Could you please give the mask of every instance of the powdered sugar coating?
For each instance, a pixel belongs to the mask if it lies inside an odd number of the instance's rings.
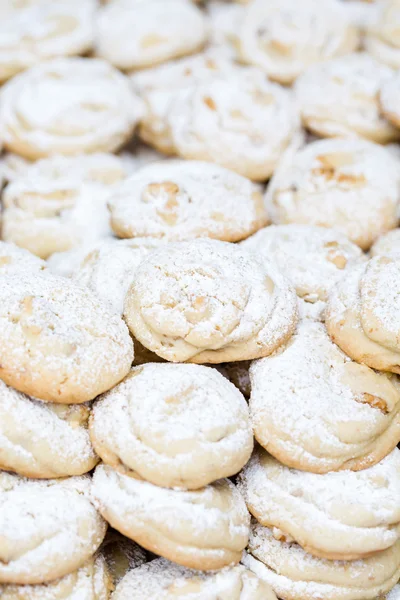
[[[207,14],[209,19],[210,33],[209,45],[213,52],[230,59],[234,60],[238,57],[239,45],[240,44],[239,35],[240,27],[243,16],[243,7],[234,3],[230,3],[220,0],[209,0],[206,6]]]
[[[0,472],[0,533],[2,541],[0,549],[0,583],[34,584],[46,582],[61,577],[78,569],[91,557],[100,545],[106,532],[106,524],[91,502],[90,498],[91,482],[90,478],[85,476],[68,478],[63,480],[50,480],[42,481],[25,479],[5,472]]]
[[[16,76],[2,88],[0,99],[0,134],[6,148],[27,158],[34,159],[56,154],[73,155],[84,153],[115,151],[131,136],[142,113],[142,104],[131,90],[127,79],[110,65],[99,59],[71,58],[61,58],[42,63]]]
[[[386,118],[398,128],[400,125],[400,113],[399,109],[400,89],[400,76],[397,72],[391,79],[387,80],[383,83],[380,95],[380,103],[382,111]],[[400,54],[400,45],[399,47],[399,56]]]
[[[224,479],[195,491],[172,490],[155,486],[145,481],[119,474],[107,465],[101,465],[96,468],[93,479],[93,492],[101,513],[112,526],[147,549],[184,566],[201,570],[214,570],[239,562],[242,551],[247,544],[250,519],[243,499],[233,484],[228,480]]]
[[[382,62],[396,69],[400,68],[400,42],[398,32],[400,21],[400,4],[398,0],[383,0],[379,2],[368,25],[366,34],[364,44],[368,52]]]
[[[0,275],[5,275],[16,274],[20,272],[40,273],[46,269],[46,263],[38,257],[23,249],[11,243],[0,241]]]
[[[370,253],[371,256],[385,255],[393,253],[400,253],[400,228],[397,228],[379,237],[371,248]]]
[[[297,305],[295,292],[272,264],[262,262],[236,245],[214,240],[199,239],[188,242],[173,243],[152,252],[138,267],[135,279],[127,293],[125,304],[124,317],[132,333],[143,345],[162,357],[173,362],[218,363],[239,360],[245,360],[270,354],[292,334],[297,320]]]

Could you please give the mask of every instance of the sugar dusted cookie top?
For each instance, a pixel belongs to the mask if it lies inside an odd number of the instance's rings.
[[[397,228],[379,237],[371,248],[370,251],[371,256],[385,255],[395,253],[400,253],[400,228]]]
[[[377,6],[368,28],[364,43],[368,52],[382,62],[396,69],[400,68],[400,38],[399,34],[400,18],[400,4],[399,0],[383,0],[377,3]]]
[[[42,260],[28,251],[13,244],[2,241],[0,241],[0,275],[5,275],[16,274],[20,272],[25,272],[30,273],[35,272],[39,273],[44,271],[46,268],[46,263]]]

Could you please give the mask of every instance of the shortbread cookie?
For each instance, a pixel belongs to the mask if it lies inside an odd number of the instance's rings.
[[[235,475],[249,460],[253,447],[253,437],[247,405],[241,393],[215,369],[199,365],[179,364],[155,364],[151,363],[134,368],[124,381],[101,397],[94,407],[90,422],[90,436],[95,449],[104,462],[124,474],[145,479],[156,485],[169,488],[198,489],[218,479]]]
[[[325,301],[328,296],[329,289],[349,270],[367,259],[360,249],[343,234],[336,230],[310,225],[289,224],[266,227],[262,229],[242,243],[242,247],[260,257],[276,262],[281,272],[291,281],[295,288],[298,296],[308,302],[314,303],[320,300]]]
[[[271,585],[278,597],[284,600],[309,600],[313,599],[336,600],[378,600],[396,584],[400,576],[400,541],[390,548],[365,559],[354,561],[334,561],[313,557],[292,541],[287,541],[283,533],[254,524],[249,544],[249,554],[243,558],[243,563],[261,579]],[[362,508],[358,503],[358,513],[355,509],[355,514],[359,514]]]
[[[132,333],[143,345],[162,357],[173,362],[217,363],[256,358],[270,354],[290,337],[294,330],[297,319],[297,305],[295,292],[288,282],[273,265],[259,260],[236,245],[214,240],[199,239],[188,242],[169,244],[149,254],[138,267],[134,280],[126,295],[124,317]]]
[[[110,236],[109,215],[106,202],[111,189],[127,175],[122,161],[112,154],[91,154],[72,157],[57,156],[43,159],[26,168],[25,172],[8,185],[3,194],[2,200],[4,208],[2,230],[3,239],[14,243],[43,258],[47,258],[54,253],[67,251],[82,245],[92,244],[99,239]]]
[[[371,256],[385,255],[395,253],[400,253],[400,227],[380,236],[371,248],[370,252]]]
[[[233,383],[242,393],[247,400],[250,396],[251,387],[249,373],[249,368],[252,361],[237,361],[239,362],[225,363],[217,366],[218,371]]]
[[[135,569],[147,562],[146,551],[129,539],[123,536],[115,530],[108,529],[106,536],[101,547],[101,552],[105,559],[114,587],[115,587],[128,571]]]
[[[272,221],[278,224],[298,223],[336,228],[363,249],[368,249],[379,236],[396,227],[398,222],[399,186],[399,172],[398,161],[386,149],[365,140],[331,139],[313,142],[296,152],[291,160],[286,160],[278,170],[266,193],[265,201]]]
[[[310,131],[322,137],[362,137],[378,143],[386,143],[398,140],[400,136],[400,131],[394,127],[381,115],[378,96],[382,84],[393,76],[393,70],[364,53],[355,53],[314,65],[298,78],[295,85],[296,96],[300,105],[300,110],[303,123]]]
[[[88,401],[117,384],[129,371],[133,358],[133,347],[128,330],[120,317],[116,315],[87,291],[63,278],[48,274],[18,274],[2,277],[0,289],[0,321],[3,339],[0,351],[0,378],[16,389],[37,398],[59,403],[80,403]]]
[[[352,358],[373,368],[400,374],[400,348],[398,336],[400,273],[400,257],[395,254],[375,257],[366,264],[356,269],[344,277],[331,292],[328,303],[326,318],[328,331],[333,340],[337,344]]]
[[[316,556],[333,560],[352,560],[364,558],[393,546],[400,538],[400,451],[396,448],[383,460],[370,468],[359,472],[346,471],[318,474],[295,470],[283,465],[259,447],[240,475],[240,488],[249,510],[262,525],[280,529],[284,535],[292,538],[308,552]],[[362,510],[357,502],[362,502]]]
[[[293,138],[300,135],[300,117],[290,92],[267,80],[260,70],[247,68],[204,83],[200,83],[182,91],[173,98],[167,116],[167,122],[177,154],[186,159],[204,160],[214,162],[256,181],[264,181],[270,177],[283,153],[291,143]]]
[[[147,67],[198,51],[203,47],[207,39],[207,29],[206,20],[202,12],[188,0],[121,0],[99,10],[97,22],[95,48],[96,54],[120,69],[129,70]]]
[[[42,402],[29,397],[13,389],[0,380],[0,468],[8,471],[12,471],[27,477],[40,478],[54,478],[75,475],[80,475],[89,471],[95,466],[98,460],[91,444],[87,428],[90,410],[89,405],[61,405]]]
[[[212,163],[197,161],[172,160],[153,164],[141,169],[111,191],[109,201],[111,225],[116,235],[123,238],[148,237],[160,238],[169,241],[178,241],[200,237],[207,237],[234,242],[244,239],[268,223],[262,195],[250,181],[233,172]]]
[[[115,151],[130,138],[142,113],[142,104],[130,88],[129,81],[112,66],[101,60],[78,58],[61,58],[39,64],[13,78],[3,87],[0,102],[0,137],[7,149],[30,159],[36,159],[56,154],[75,155],[80,153],[109,152]]]
[[[46,268],[46,263],[38,257],[23,249],[11,243],[0,241],[0,275],[6,275],[22,273],[42,273]]]
[[[113,583],[105,560],[100,552],[86,561],[81,568],[74,572],[53,581],[34,585],[0,584],[0,596],[2,600],[109,600],[111,592],[113,588]]]
[[[297,469],[318,473],[348,469],[357,471],[370,467],[386,456],[400,442],[400,383],[395,376],[376,372],[366,366],[353,362],[331,341],[322,324],[306,320],[298,327],[298,331],[282,351],[272,356],[253,363],[250,368],[251,386],[250,408],[255,436],[259,443],[284,464]]]
[[[93,479],[93,492],[102,515],[113,527],[145,548],[179,564],[199,570],[212,570],[238,563],[248,540],[249,524],[249,515],[242,497],[233,484],[227,479],[220,480],[204,488],[194,491],[172,490],[155,486],[148,482],[120,474],[107,465],[101,465],[96,468]]]
[[[392,78],[384,82],[382,86],[380,97],[381,109],[386,118],[397,127],[400,127],[400,111],[399,107],[400,93],[400,76],[397,72]],[[399,46],[399,54],[400,52],[400,44]],[[399,9],[400,11],[400,4]]]
[[[94,18],[96,7],[96,0],[54,0],[50,2],[39,2],[26,6],[22,5],[19,9],[11,10],[6,17],[0,19],[0,81],[4,81],[37,63],[51,58],[83,54],[90,50],[94,37]]]
[[[173,600],[177,598],[184,600],[276,600],[276,596],[270,586],[255,576],[252,572],[240,565],[217,572],[204,573],[185,568],[163,559],[159,558],[139,568],[129,571],[113,593],[113,600],[162,600]]]
[[[377,8],[367,30],[367,34],[364,41],[364,45],[369,53],[374,56],[380,61],[396,69],[400,68],[400,38],[399,34],[400,18],[399,10],[400,6],[399,0],[382,0],[377,4]]]
[[[0,583],[34,584],[46,582],[76,571],[91,557],[100,545],[106,532],[106,524],[90,500],[91,486],[91,479],[86,476],[69,478],[62,480],[51,480],[41,481],[25,479],[2,471],[0,475],[0,537],[2,541],[0,545]]]
[[[271,79],[287,84],[292,82],[312,64],[324,60],[345,54],[356,49],[359,41],[358,31],[351,22],[343,5],[338,0],[269,0],[254,0],[245,11],[240,32],[240,48],[242,60],[262,68]]]

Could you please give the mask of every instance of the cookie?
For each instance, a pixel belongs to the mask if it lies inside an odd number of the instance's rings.
[[[125,70],[141,69],[198,51],[205,45],[208,34],[206,20],[201,11],[188,0],[121,0],[99,10],[96,26],[95,47],[96,54],[120,69]]]
[[[0,534],[2,542],[0,549],[0,583],[35,584],[47,582],[76,571],[91,557],[101,544],[106,531],[106,524],[91,502],[91,479],[86,476],[69,478],[61,480],[48,480],[42,481],[25,479],[2,471],[0,475]]]
[[[179,364],[155,364],[151,363],[134,368],[123,382],[101,397],[94,407],[90,422],[90,436],[95,449],[104,462],[123,474],[144,479],[156,485],[169,488],[198,489],[218,479],[235,475],[249,460],[253,447],[253,437],[247,405],[239,391],[217,371],[206,366]]]
[[[385,255],[395,253],[400,253],[400,229],[399,228],[392,230],[378,238],[370,250],[370,255],[372,256]]]
[[[355,53],[316,64],[311,67],[297,79],[295,86],[296,96],[300,105],[300,110],[303,123],[308,130],[322,137],[359,137],[384,144],[400,139],[400,132],[381,115],[378,97],[381,86],[394,75],[392,69],[365,53]]]
[[[207,237],[224,241],[236,242],[247,237],[268,223],[262,195],[250,181],[233,172],[212,163],[197,161],[172,160],[153,164],[141,169],[111,191],[109,199],[110,219],[111,225],[116,235],[123,238],[149,237],[162,239],[168,241],[180,241],[200,237]]]
[[[356,473],[351,471],[331,472],[324,474],[318,474],[295,470],[284,465],[259,447],[240,475],[240,488],[249,510],[261,525],[281,530],[284,536],[291,538],[305,550],[314,556],[334,560],[359,560],[383,551],[397,543],[400,538],[400,506],[398,500],[400,492],[400,450],[396,448],[380,462],[370,468]],[[362,508],[358,503],[362,498]]]
[[[210,32],[209,47],[218,54],[232,60],[237,60],[240,46],[239,32],[243,16],[243,7],[235,3],[229,3],[219,0],[210,0],[206,6],[207,15],[209,19]]]
[[[87,291],[61,277],[34,273],[3,276],[0,291],[0,321],[3,334],[3,341],[0,352],[0,379],[17,390],[47,401],[61,403],[80,403],[88,401],[117,384],[129,371],[133,358],[133,348],[129,333],[123,321]]]
[[[42,273],[46,268],[46,263],[38,257],[23,249],[11,243],[0,241],[0,275],[6,275],[22,273]]]
[[[139,546],[129,539],[123,536],[115,530],[109,528],[101,547],[101,554],[104,556],[107,566],[114,588],[125,575],[129,571],[139,567],[147,562],[146,552]]]
[[[230,480],[222,479],[200,490],[192,491],[173,490],[155,486],[148,482],[120,474],[107,465],[101,465],[96,468],[93,479],[93,493],[100,511],[104,517],[113,527],[145,548],[163,557],[190,568],[202,570],[214,570],[238,563],[248,540],[249,522],[249,515],[242,497]]]
[[[199,239],[188,242],[172,243],[150,253],[140,264],[125,299],[124,317],[132,334],[146,347],[161,357],[174,362],[217,363],[251,359],[270,354],[289,338],[293,332],[297,321],[297,307],[295,291],[272,264],[261,261],[236,245],[214,240]]]
[[[213,600],[217,598],[221,600],[276,600],[276,596],[270,587],[247,569],[240,565],[217,572],[205,573],[187,569],[163,559],[158,558],[139,568],[129,571],[113,593],[113,600],[151,600],[155,597],[159,600],[172,600],[176,598],[183,600]]]
[[[309,600],[319,598],[326,600],[375,600],[391,590],[400,578],[400,541],[390,548],[365,559],[354,561],[331,561],[314,557],[306,552],[297,544],[286,540],[283,534],[255,524],[252,530],[249,546],[249,554],[242,559],[246,567],[271,586],[279,598],[286,600]]]
[[[240,52],[242,60],[259,67],[273,80],[289,85],[312,64],[324,60],[349,53],[357,48],[359,41],[359,35],[356,27],[352,24],[342,3],[337,0],[307,0],[300,3],[296,0],[253,0],[245,10],[240,31]]]
[[[273,222],[277,224],[285,224],[294,223],[336,228],[364,250],[368,249],[379,236],[396,227],[398,223],[399,181],[397,160],[386,150],[380,146],[364,140],[336,139],[329,139],[313,142],[297,151],[282,164],[267,190],[265,200],[268,212]]]
[[[8,150],[33,160],[55,154],[74,155],[81,153],[108,152],[115,151],[131,137],[142,113],[142,104],[131,90],[127,79],[110,65],[100,59],[70,58],[61,58],[41,63],[16,76],[3,87],[0,102],[0,137]]]
[[[285,150],[300,135],[299,114],[290,91],[268,81],[259,69],[245,68],[211,81],[200,83],[180,92],[171,101],[167,115],[167,121],[175,149],[182,158],[214,162],[254,181],[264,181],[271,176]]]
[[[381,109],[385,117],[396,127],[400,127],[400,111],[398,105],[400,97],[400,76],[396,73],[392,78],[384,82],[383,82],[380,95],[380,101]],[[400,45],[399,47],[399,53],[400,51]]]
[[[400,22],[399,5],[398,0],[383,0],[378,2],[376,9],[367,29],[364,44],[368,52],[382,62],[396,69],[400,68],[400,38],[398,32]]]
[[[322,324],[307,320],[300,324],[296,333],[281,352],[253,363],[250,368],[251,388],[250,409],[255,437],[262,446],[280,461],[292,468],[318,473],[348,469],[358,471],[374,465],[390,453],[400,440],[400,383],[397,377],[374,371],[366,366],[351,361],[330,339]]]

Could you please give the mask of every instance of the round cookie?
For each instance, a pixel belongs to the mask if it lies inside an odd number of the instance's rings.
[[[352,361],[331,341],[322,324],[306,320],[302,322],[286,347],[274,355],[252,363],[250,370],[251,386],[250,409],[255,437],[262,446],[280,461],[292,468],[318,473],[348,469],[356,471],[370,467],[384,458],[400,442],[400,384],[397,377],[378,372]]]
[[[352,24],[342,3],[337,0],[304,0],[300,3],[296,0],[253,0],[245,10],[240,31],[240,52],[243,60],[264,70],[270,79],[286,84],[291,83],[312,64],[351,52],[357,48],[359,40],[357,29]]]
[[[175,149],[182,158],[214,162],[256,181],[264,181],[271,176],[284,152],[300,134],[300,120],[298,110],[290,91],[268,81],[260,70],[251,68],[244,68],[224,75],[215,80],[199,83],[183,90],[172,99],[167,115],[167,121]]]
[[[245,238],[267,224],[268,220],[261,194],[250,181],[233,172],[212,163],[197,161],[172,160],[153,164],[139,170],[111,192],[109,199],[110,221],[115,234],[122,238],[149,237],[160,238],[167,241],[178,241],[200,237],[207,237],[226,241],[235,242]]]
[[[90,436],[95,449],[104,462],[124,474],[145,479],[155,485],[176,489],[198,489],[218,479],[235,475],[249,460],[253,447],[253,437],[247,405],[241,393],[215,369],[199,365],[179,364],[157,364],[151,363],[134,368],[120,384],[101,397],[94,407],[90,422]]]
[[[336,228],[363,249],[367,250],[379,236],[398,225],[399,186],[398,161],[383,147],[365,140],[335,139],[328,139],[313,142],[302,148],[282,163],[266,192],[265,200],[268,212],[273,222],[277,224],[285,224],[294,223]]]
[[[128,572],[116,589],[113,595],[113,600],[153,600],[156,596],[157,600],[173,600],[177,598],[181,600],[250,600],[276,600],[276,596],[270,587],[247,569],[240,565],[217,572],[204,573],[188,569],[159,558]]]
[[[310,303],[327,300],[329,290],[345,273],[367,259],[360,249],[343,234],[336,230],[310,225],[287,224],[289,225],[273,225],[262,229],[253,236],[242,242],[242,247],[260,257],[276,262],[280,270],[293,284],[299,297]]]
[[[25,479],[2,471],[0,475],[0,535],[2,542],[0,546],[0,583],[33,584],[42,583],[56,579],[79,569],[94,553],[100,545],[106,532],[106,524],[91,502],[91,480],[88,476],[75,477],[59,480],[48,480],[42,481]]]
[[[42,63],[16,76],[3,87],[0,102],[0,136],[6,149],[33,160],[55,154],[74,155],[81,153],[108,152],[115,151],[130,138],[142,113],[142,104],[131,90],[127,79],[110,65],[99,59],[73,58],[61,58]]]
[[[326,600],[376,600],[392,589],[400,577],[400,541],[390,548],[365,559],[354,561],[334,561],[313,557],[292,541],[285,541],[285,537],[280,531],[273,531],[254,523],[249,544],[249,554],[243,558],[244,565],[273,588],[278,597],[284,600],[307,600],[319,598]]]
[[[380,96],[380,101],[381,109],[385,117],[396,127],[400,127],[400,112],[399,108],[400,92],[400,76],[398,72],[390,79],[385,81],[382,86]],[[399,53],[400,51],[400,45],[399,47]]]
[[[400,348],[398,338],[399,326],[398,322],[399,316],[400,257],[395,254],[386,256],[376,256],[367,263],[355,269],[343,278],[331,292],[327,305],[326,318],[327,329],[334,342],[352,358],[373,368],[400,374]]]
[[[6,275],[22,273],[42,273],[46,268],[46,263],[38,257],[23,249],[11,243],[0,241],[0,275]]]
[[[300,112],[304,126],[312,132],[322,137],[359,137],[383,144],[398,140],[400,136],[399,130],[394,127],[381,115],[378,94],[382,84],[393,76],[393,70],[382,64],[366,53],[356,53],[315,64],[297,79],[294,92],[300,105]]]
[[[80,403],[88,401],[117,384],[129,371],[133,358],[133,348],[129,333],[123,321],[87,291],[63,278],[52,275],[32,273],[3,276],[0,288],[0,321],[3,338],[0,353],[0,379],[20,391],[40,399],[61,403]]]
[[[364,41],[364,46],[368,52],[382,62],[396,69],[400,68],[400,38],[399,34],[400,18],[400,14],[399,9],[400,5],[398,0],[381,0],[377,5],[376,9],[367,29]]]
[[[147,562],[146,552],[139,546],[129,539],[123,536],[116,531],[109,528],[105,538],[101,547],[101,553],[104,557],[112,580],[114,588],[125,575],[129,571],[139,567]]]
[[[395,253],[400,253],[400,228],[392,230],[378,238],[370,250],[370,254],[372,257],[381,255],[385,255]]]
[[[200,570],[213,570],[238,563],[248,540],[249,522],[249,515],[242,497],[230,480],[223,479],[199,490],[192,491],[172,490],[155,486],[150,483],[120,474],[107,465],[101,465],[96,468],[93,479],[93,492],[102,515],[113,527],[145,548],[181,565]]]
[[[297,319],[297,304],[295,292],[287,281],[272,264],[262,262],[236,245],[214,240],[200,239],[192,241],[172,243],[150,253],[138,267],[134,280],[126,295],[124,317],[132,334],[146,347],[161,357],[174,362],[218,363],[256,358],[270,354],[290,337],[294,330]]]
[[[112,235],[109,223],[109,214],[106,202],[111,189],[127,175],[122,160],[110,154],[96,154],[73,157],[58,156],[42,159],[26,168],[25,172],[8,185],[3,194],[2,236],[4,240],[12,242],[45,259],[57,252],[65,252],[83,245],[93,244],[96,240]]]
[[[10,11],[0,19],[0,81],[2,82],[37,63],[56,57],[84,54],[90,50],[94,39],[94,17],[96,9],[96,0],[55,0],[51,2],[38,2],[20,7]]]
[[[98,460],[91,444],[87,428],[90,411],[90,407],[86,405],[64,405],[45,403],[29,397],[8,386],[0,379],[0,468],[8,471],[12,471],[27,477],[45,479],[84,474],[94,468]]]
[[[249,510],[261,525],[280,529],[285,536],[293,539],[308,552],[315,556],[333,560],[352,560],[361,559],[380,552],[396,544],[400,538],[400,505],[398,501],[400,494],[400,450],[396,448],[380,462],[370,468],[358,472],[346,471],[317,474],[294,470],[280,463],[259,446],[239,477],[239,488],[243,495]]]

